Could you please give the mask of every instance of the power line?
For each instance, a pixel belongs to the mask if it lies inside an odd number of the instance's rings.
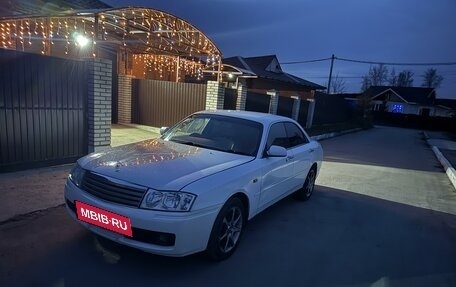
[[[345,79],[361,79],[365,77],[363,76],[348,76],[338,75],[338,78]],[[328,76],[315,76],[303,75],[304,78],[313,79],[328,79]],[[439,74],[447,78],[452,77],[456,77],[456,74],[449,74],[441,73],[443,74]]]
[[[344,76],[338,75],[338,78],[349,79],[360,79],[364,77],[362,76]],[[315,78],[324,79],[328,79],[328,76],[306,76],[304,75],[305,78],[312,78],[317,79]]]
[[[363,60],[351,59],[345,58],[335,57],[336,60],[340,60],[341,61],[357,63],[366,64],[380,64],[394,66],[451,66],[456,65],[456,62],[451,62],[417,63],[411,63],[389,62],[373,61]],[[309,63],[328,61],[332,59],[332,57],[328,57],[328,58],[305,60],[285,62],[279,64],[283,65],[302,64]]]
[[[283,62],[279,64],[283,65],[298,64],[309,63],[325,61],[327,61],[333,59],[330,57],[328,58],[319,59],[309,60],[295,61],[287,62]]]
[[[395,66],[447,66],[456,65],[456,62],[447,62],[427,63],[403,63],[387,62],[367,61],[362,60],[358,60],[343,58],[336,57],[336,59],[342,61],[359,63],[368,64],[379,64]]]

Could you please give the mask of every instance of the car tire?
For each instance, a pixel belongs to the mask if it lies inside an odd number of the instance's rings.
[[[238,247],[246,222],[246,214],[244,205],[239,198],[233,197],[226,202],[218,214],[212,229],[206,252],[212,260],[219,261],[226,259],[232,255]]]
[[[316,175],[316,168],[313,166],[308,173],[305,181],[302,188],[298,190],[295,194],[295,196],[298,200],[305,201],[309,200],[313,193],[315,185]]]

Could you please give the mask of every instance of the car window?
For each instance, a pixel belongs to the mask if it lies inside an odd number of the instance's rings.
[[[286,131],[289,143],[289,147],[293,147],[304,144],[309,142],[307,138],[302,131],[296,124],[289,122],[288,122],[284,124],[285,126]]]
[[[183,144],[190,145],[227,152],[253,156],[257,153],[262,133],[262,125],[259,123],[243,119],[231,117],[214,115],[198,114],[187,118],[170,129],[162,136],[162,139],[177,142]]]
[[[287,148],[289,147],[289,143],[286,132],[285,127],[283,123],[276,123],[271,126],[269,132],[266,146],[266,150],[268,150],[269,149],[271,145],[275,145]]]
[[[175,130],[175,135],[184,135],[197,134],[201,134],[203,131],[209,120],[208,118],[198,118],[194,117],[196,118],[188,118],[181,122],[181,123]]]

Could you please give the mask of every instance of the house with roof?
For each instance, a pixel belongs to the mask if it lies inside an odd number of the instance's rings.
[[[271,113],[289,117],[295,119],[302,125],[308,127],[312,125],[315,103],[315,91],[325,89],[325,87],[301,78],[283,71],[278,59],[276,55],[266,55],[268,56],[248,57],[243,57],[239,56],[222,59],[222,81],[228,89],[232,88],[237,89],[241,86],[245,89],[246,97],[245,109],[252,111]]]
[[[280,91],[280,96],[293,97],[298,97],[301,99],[313,99],[312,91],[325,89],[325,87],[285,72],[282,69],[276,55],[266,55],[268,56],[246,57],[239,56],[222,59],[224,74],[229,76],[225,79],[236,78],[229,75],[236,75],[240,78],[246,79],[245,80],[247,88],[249,92],[265,93],[270,90],[275,90]]]
[[[451,117],[454,112],[451,108],[437,103],[435,88],[413,87],[376,86],[372,86],[363,93],[372,99],[372,109],[376,111],[403,114],[407,114],[436,117]]]
[[[456,99],[437,98],[436,97],[435,104],[437,106],[443,108],[450,111],[450,113],[449,111],[451,117],[455,117],[456,115]]]

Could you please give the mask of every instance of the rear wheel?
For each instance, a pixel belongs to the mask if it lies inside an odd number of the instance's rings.
[[[232,255],[238,246],[245,226],[246,217],[242,201],[238,198],[235,197],[228,200],[222,208],[216,219],[212,230],[207,249],[208,255],[213,259],[218,261],[223,260]]]
[[[309,199],[313,193],[315,184],[316,176],[316,168],[312,167],[307,175],[305,182],[302,188],[297,191],[295,195],[297,199],[305,201]]]

